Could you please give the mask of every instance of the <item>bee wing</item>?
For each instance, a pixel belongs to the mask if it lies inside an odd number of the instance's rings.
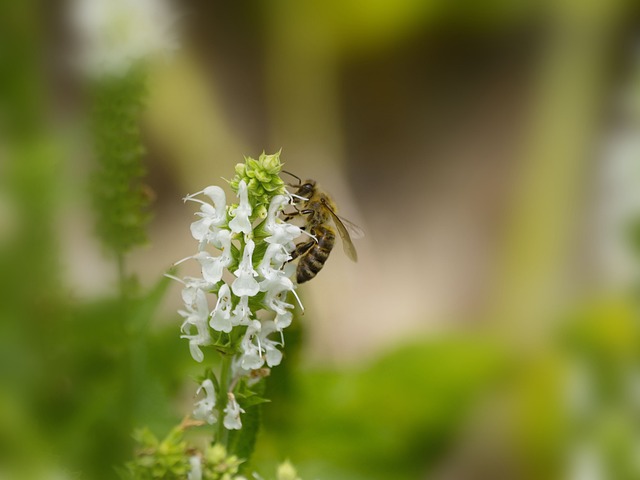
[[[365,235],[364,231],[357,225],[341,216],[337,215],[350,235],[351,239],[357,240],[363,238]]]
[[[352,242],[351,237],[347,228],[340,217],[325,203],[325,205],[330,213],[337,228],[339,234],[342,240],[344,250],[347,255],[352,261],[357,262],[357,253],[355,247]],[[350,222],[348,222],[350,226],[356,226]],[[356,227],[358,231],[363,232],[357,227]]]

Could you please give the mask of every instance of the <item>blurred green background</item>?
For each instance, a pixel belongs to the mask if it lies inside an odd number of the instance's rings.
[[[116,262],[100,247],[88,193],[93,161],[85,136],[86,86],[68,65],[74,39],[67,29],[65,1],[0,0],[0,478],[116,478],[114,467],[132,458],[132,430],[147,425],[161,437],[191,409],[199,370],[179,336],[180,288],[162,277],[172,263],[196,250],[188,230],[193,214],[180,198],[229,177],[243,156],[281,150],[288,171],[317,180],[334,196],[342,214],[367,231],[358,244],[360,263],[352,265],[337,247],[319,278],[299,289],[307,310],[288,332],[285,359],[268,380],[269,399],[252,466],[262,473],[289,457],[305,479],[569,480],[640,478],[640,375],[638,274],[640,243],[640,8],[636,2],[617,0],[518,1],[372,0],[175,1],[181,49],[170,60],[152,65],[143,128],[148,191],[153,199],[148,245],[127,255],[127,272],[135,277],[126,307],[119,299]],[[191,264],[179,274],[196,274]]]

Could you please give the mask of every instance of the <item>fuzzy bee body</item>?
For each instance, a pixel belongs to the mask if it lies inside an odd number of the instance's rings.
[[[308,242],[298,245],[292,255],[292,259],[300,257],[296,272],[297,283],[300,284],[308,281],[315,277],[325,264],[335,244],[336,234],[330,223],[334,223],[342,240],[344,249],[348,257],[353,261],[357,261],[357,254],[348,231],[344,224],[347,220],[342,219],[335,213],[336,207],[331,198],[317,187],[315,180],[307,180],[299,185],[296,194],[299,198],[295,203],[298,214],[306,216],[305,230],[314,238]],[[347,222],[356,235],[360,233],[358,227]]]
[[[312,229],[309,233],[315,236],[319,242],[314,242],[304,255],[302,255],[298,264],[296,272],[297,283],[300,284],[310,280],[315,277],[317,273],[321,270],[328,258],[331,251],[335,244],[335,232],[328,226],[321,225]]]

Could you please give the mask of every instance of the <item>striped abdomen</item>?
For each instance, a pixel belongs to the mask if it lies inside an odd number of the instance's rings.
[[[317,243],[314,243],[308,251],[302,255],[299,261],[296,272],[297,279],[297,283],[300,284],[310,280],[322,269],[335,243],[335,233],[331,228],[321,225],[314,228],[309,232],[317,238]]]

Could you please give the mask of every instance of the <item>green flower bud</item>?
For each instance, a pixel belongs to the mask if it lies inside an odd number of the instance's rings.
[[[290,461],[286,460],[286,461],[279,465],[277,471],[277,480],[302,480],[297,475],[297,471]]]
[[[277,153],[270,155],[265,154],[264,152],[260,155],[259,159],[262,164],[264,169],[270,174],[275,175],[279,174],[282,165],[279,158],[281,151],[278,151]]]
[[[241,177],[244,177],[245,175],[246,168],[244,163],[238,163],[237,165],[236,163],[235,170],[236,174]]]
[[[216,465],[222,463],[225,459],[227,455],[226,448],[222,445],[217,443],[215,445],[208,447],[205,453],[205,458],[206,462],[212,464]]]
[[[283,180],[279,176],[282,165],[279,158],[280,152],[274,154],[268,155],[263,152],[257,160],[249,157],[245,157],[245,162],[235,165],[235,177],[228,182],[232,189],[237,193],[241,180],[246,183],[249,200],[254,210],[251,218],[264,218],[264,212],[260,207],[264,205],[268,205],[274,196],[285,194],[285,185]]]

